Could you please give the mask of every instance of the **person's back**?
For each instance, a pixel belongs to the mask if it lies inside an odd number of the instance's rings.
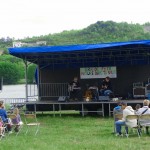
[[[150,114],[149,101],[150,100],[144,100],[143,102],[143,106],[144,107],[140,108],[139,109],[136,113],[138,115]],[[150,123],[150,122],[146,120],[140,120],[142,119],[138,120],[141,122],[139,123]]]
[[[114,107],[113,112],[114,116],[116,114],[122,114],[123,112],[123,110],[122,110],[120,105],[119,105],[115,107]]]
[[[17,124],[20,122],[21,122],[21,118],[19,113],[19,109],[17,108],[16,107],[13,111],[13,114],[17,115],[15,116],[17,117],[12,119],[12,123]]]
[[[114,107],[113,112],[113,114],[115,121],[119,120],[121,118],[117,118],[117,115],[123,114],[123,111],[121,107],[121,102],[118,102],[118,106]]]
[[[137,119],[129,120],[128,120],[125,118],[129,115],[135,115],[135,113],[132,107],[131,106],[127,106],[123,111],[123,120],[124,120],[126,125],[130,127],[135,127],[137,124]]]

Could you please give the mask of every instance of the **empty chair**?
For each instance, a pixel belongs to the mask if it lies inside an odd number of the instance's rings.
[[[127,129],[126,127],[125,129],[127,138],[129,136],[128,131],[128,128],[129,128],[135,129],[137,130],[138,137],[140,138],[141,134],[141,132],[138,122],[139,116],[137,115],[130,115],[126,116],[126,118],[125,125],[128,127]]]
[[[26,114],[24,115],[25,119],[25,124],[27,127],[26,134],[27,134],[31,127],[35,127],[35,135],[38,133],[40,124],[37,120],[36,114]]]

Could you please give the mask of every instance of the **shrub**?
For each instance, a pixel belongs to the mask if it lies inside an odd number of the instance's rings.
[[[0,77],[3,77],[3,80],[4,84],[16,84],[18,80],[19,80],[21,76],[21,72],[18,65],[14,63],[8,62],[0,62]]]

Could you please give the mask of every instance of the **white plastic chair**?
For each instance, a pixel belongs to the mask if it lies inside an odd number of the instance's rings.
[[[131,127],[132,126],[129,126],[126,124],[127,127],[130,128],[138,130],[137,131],[138,136],[140,139],[141,134],[141,130],[138,122],[139,118],[139,116],[137,115],[128,115],[126,118],[126,123],[129,121],[137,120],[137,124],[136,125]],[[128,139],[129,136],[128,131],[125,129],[126,135]]]
[[[144,115],[140,115],[139,118],[139,125],[145,128],[148,127],[150,127],[150,114],[142,114]]]
[[[27,127],[26,134],[29,132],[30,128],[34,126],[35,128],[36,126],[35,134],[36,136],[39,130],[40,124],[37,120],[36,114],[26,114],[24,115],[25,119],[25,124]]]

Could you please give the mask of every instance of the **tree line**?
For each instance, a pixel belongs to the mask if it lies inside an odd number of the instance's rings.
[[[129,24],[125,22],[118,23],[111,21],[99,21],[93,24],[92,24],[85,28],[80,30],[76,30],[64,31],[60,33],[43,35],[41,36],[33,36],[32,38],[28,38],[15,40],[16,41],[18,41],[28,43],[34,43],[38,41],[46,41],[48,46],[53,45],[63,45],[84,44],[89,44],[109,42],[117,42],[135,40],[143,40],[150,39],[150,23],[148,22],[142,25],[138,24]],[[20,59],[10,55],[8,52],[8,48],[12,46],[13,40],[14,42],[14,38],[6,37],[8,38],[1,38],[0,41],[0,51],[3,51],[3,53],[0,57],[0,77],[2,77],[3,75],[4,80],[4,84],[15,84],[20,82],[24,77],[24,65],[23,60]],[[29,66],[28,71],[28,77],[29,82],[32,82],[34,78],[34,74],[36,66],[35,64]]]

